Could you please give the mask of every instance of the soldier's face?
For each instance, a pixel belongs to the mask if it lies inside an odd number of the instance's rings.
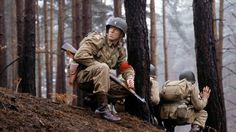
[[[112,41],[116,41],[120,39],[122,34],[121,30],[113,26],[110,26],[109,30],[108,31],[108,35],[107,35],[109,40]]]

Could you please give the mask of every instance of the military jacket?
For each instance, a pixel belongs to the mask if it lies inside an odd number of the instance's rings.
[[[80,47],[76,53],[74,57],[74,60],[80,64],[81,64],[87,67],[93,65],[97,63],[106,63],[110,68],[111,69],[115,69],[119,67],[122,62],[127,61],[126,58],[126,51],[125,49],[120,42],[116,43],[107,42],[107,40],[106,36],[95,32],[92,32],[80,42]],[[131,67],[125,71],[123,75],[124,78],[126,78],[130,75],[133,75],[134,77],[134,71],[132,67]]]
[[[187,110],[199,111],[205,109],[203,108],[207,105],[208,99],[204,98],[201,98],[199,94],[200,93],[199,89],[196,85],[192,85],[192,83],[188,81],[187,86],[190,89],[188,93],[187,98],[179,102],[171,103],[163,103],[161,107],[161,110],[160,115],[162,119],[170,119],[168,118],[174,119],[178,118],[178,110],[183,108],[186,109],[186,113],[183,113],[183,111],[181,117],[185,116],[185,114],[187,114]],[[191,117],[187,117],[185,118],[189,118]]]

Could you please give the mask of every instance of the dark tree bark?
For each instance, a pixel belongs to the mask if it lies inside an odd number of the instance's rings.
[[[24,2],[20,1],[16,1],[16,5],[17,25],[17,39],[18,43],[17,48],[18,53],[17,51],[19,57],[21,57],[20,61],[18,63],[18,73],[19,77],[22,77],[23,75],[23,58],[24,44],[24,40],[25,42],[24,37]],[[21,87],[19,87],[19,91],[22,91]]]
[[[82,19],[81,21],[77,21],[76,25],[78,26],[76,28],[79,32],[76,33],[76,42],[79,48],[79,43],[82,39],[83,38],[90,32],[91,32],[92,28],[92,19],[91,4],[91,0],[81,0],[77,3],[82,5],[76,5],[80,8],[77,9],[83,12],[81,13],[77,13],[76,15],[78,19],[76,20]],[[80,89],[78,87],[77,92],[77,100],[78,106],[84,106],[83,99],[86,95],[86,93]],[[75,87],[77,87],[76,85]]]
[[[5,31],[4,26],[5,28],[4,23],[4,0],[0,0],[0,4],[1,2],[0,7],[0,87],[6,87],[7,85],[7,74],[6,70],[2,69],[6,66],[6,45],[5,40],[4,29]]]
[[[83,11],[82,15],[83,13],[82,20],[83,24],[82,25],[82,34],[84,38],[92,29],[92,19],[91,4],[91,0],[83,0],[82,3],[83,1],[82,6],[82,13]]]
[[[149,75],[149,71],[150,71],[149,67],[150,63],[149,54],[148,37],[148,33],[146,21],[146,0],[134,0],[136,1],[129,0],[125,0],[126,22],[127,20],[128,28],[127,35],[128,59],[129,63],[133,66],[136,73],[135,78],[135,87],[137,94],[138,94],[142,97],[144,97],[147,101],[150,96],[150,90],[149,83],[150,85]],[[150,111],[147,103],[142,103],[137,100],[134,100],[134,98],[127,98],[126,103],[126,110],[130,113],[142,118],[142,119],[150,121]]]
[[[81,8],[81,0],[72,0],[72,42],[73,48],[74,46],[77,50],[79,46],[79,41],[81,40],[82,36],[81,34],[80,36],[80,31],[82,35],[82,32],[80,30],[81,25],[81,21],[80,20],[82,15],[81,12],[82,11]],[[77,99],[73,99],[72,104],[73,106],[77,106],[78,102],[80,101],[78,97]],[[74,85],[73,88],[73,94],[76,95],[77,95],[77,90],[78,90],[76,85]]]
[[[213,21],[212,6],[212,2],[213,1],[209,0],[202,1],[196,0],[193,1],[193,6],[194,24],[195,38],[196,42],[195,43],[197,63],[198,76],[199,86],[201,91],[203,87],[207,85],[211,88],[211,94],[206,109],[208,113],[208,119],[206,123],[206,125],[216,128],[219,132],[225,132],[227,131],[226,124],[226,116],[224,100],[223,91],[222,87],[220,87],[219,82],[219,78],[217,72],[216,56],[215,41],[213,29]]]
[[[21,92],[31,93],[31,94],[35,96],[36,95],[35,80],[35,1],[29,0],[25,0],[25,17],[24,22],[27,27],[24,27],[24,42],[22,46],[23,50],[22,48],[22,69],[18,69],[22,72],[19,72],[23,74],[19,75],[22,79],[21,83],[20,84]]]
[[[57,51],[58,55],[57,62],[57,68],[56,85],[56,93],[66,93],[65,80],[65,73],[64,71],[65,67],[65,63],[64,58],[65,60],[64,56],[65,58],[63,51],[62,52],[61,48],[64,42],[64,9],[65,1],[63,0],[59,0],[59,14],[58,23],[59,27],[58,34],[58,44]]]

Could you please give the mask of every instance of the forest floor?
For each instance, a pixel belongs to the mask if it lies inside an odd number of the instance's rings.
[[[49,99],[35,97],[28,94],[16,93],[8,89],[4,88],[0,88],[0,131],[25,131],[23,132],[31,131],[60,131],[81,132],[79,131],[88,132],[112,132],[116,131],[123,132],[131,131],[142,132],[164,132],[160,129],[127,113],[123,112],[117,114],[123,119],[118,122],[110,122],[100,118],[93,113],[89,108],[75,107],[61,103],[53,102]]]

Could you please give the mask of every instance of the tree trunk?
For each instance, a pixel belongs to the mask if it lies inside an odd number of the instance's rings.
[[[151,55],[151,64],[153,64],[156,68],[157,64],[157,49],[156,51],[157,47],[157,37],[156,24],[156,20],[155,5],[155,1],[153,0],[151,0],[150,4],[151,14],[151,30],[150,39]]]
[[[48,9],[47,0],[44,0],[44,38],[45,52],[46,50],[45,56],[46,72],[46,84],[47,94],[47,98],[49,98],[52,90],[50,86],[51,83],[49,77],[50,79],[49,75],[50,77],[49,68],[50,67],[49,64],[50,63],[49,56],[49,48],[48,44],[49,46],[48,41]]]
[[[5,32],[4,26],[5,28],[4,23],[5,23],[4,20],[4,0],[0,0],[0,4],[1,2],[0,7],[0,61],[1,59],[0,64],[0,87],[7,87],[7,75],[6,70],[2,69],[6,66],[6,48],[5,37],[4,30]]]
[[[5,6],[4,8],[5,12],[5,41],[7,46],[6,55],[6,64],[12,64],[8,66],[6,70],[7,72],[7,79],[6,84],[7,82],[7,87],[11,88],[15,87],[14,84],[14,83],[17,78],[17,64],[16,58],[17,60],[17,51],[16,26],[15,21],[16,23],[16,14],[15,1],[13,0],[9,0],[4,2]],[[14,61],[16,62],[16,63],[11,63],[14,62]]]
[[[223,31],[224,23],[223,25],[224,17],[224,0],[220,0],[220,4],[219,17],[219,38],[217,43],[216,44],[216,49],[217,65],[218,72],[219,82],[219,86],[221,89],[223,94],[223,86],[222,71],[222,67],[223,69],[222,64],[223,66],[222,62],[223,64],[222,60],[223,44],[223,39],[224,39],[223,35]]]
[[[120,0],[115,0],[113,1],[114,9],[114,16],[117,17],[121,17],[122,15],[121,9],[122,3],[122,1]]]
[[[16,5],[17,21],[17,42],[18,40],[17,51],[18,55],[20,58],[19,62],[18,63],[18,76],[22,79],[24,73],[22,72],[25,72],[21,69],[25,68],[22,66],[24,66],[23,61],[24,43],[25,43],[24,36],[24,2],[16,0],[18,1],[16,1]],[[21,87],[19,87],[18,91],[22,91]]]
[[[53,25],[54,19],[54,0],[51,0],[50,5],[50,19],[51,17],[50,22],[50,48],[49,46],[50,52],[49,67],[48,71],[49,73],[49,82],[48,93],[52,93],[53,91],[53,72],[54,74],[53,70],[53,66],[54,62],[53,64],[54,60],[53,57],[54,41],[54,34],[53,30],[54,24]]]
[[[82,39],[83,38],[90,32],[91,32],[92,28],[92,21],[91,17],[92,19],[91,8],[91,0],[83,0],[80,2],[82,5],[82,13],[78,13],[76,16],[79,18],[81,18],[82,15],[82,21],[77,23],[77,26],[80,26],[76,28],[81,31],[76,34],[77,37],[78,35],[78,39],[76,40],[78,44],[79,44],[79,43]],[[78,98],[77,97],[77,102],[79,106],[83,106],[84,105],[83,103],[83,99],[86,95],[85,96],[85,92],[78,88],[77,90],[77,94]],[[79,7],[78,11],[80,9]]]
[[[79,44],[83,37],[82,32],[82,3],[83,5],[82,0],[76,0],[75,11],[75,25],[76,23],[75,28],[75,44],[72,45],[77,49],[79,48]]]
[[[37,95],[38,97],[42,97],[42,88],[41,90],[42,85],[42,81],[41,72],[42,72],[41,65],[41,57],[40,53],[38,53],[36,54],[37,68],[37,78],[36,76],[37,80],[36,81],[37,85],[36,90],[37,88]],[[36,34],[37,32],[36,37],[36,49],[40,49],[40,31],[39,16],[39,8],[38,1],[36,1]]]
[[[22,90],[22,92],[30,93],[35,96],[36,95],[35,82],[35,1],[29,0],[25,0],[25,17],[24,22],[27,27],[25,25],[24,30],[24,41],[25,39],[23,46],[23,55],[22,53],[23,58],[22,58],[23,60],[22,65],[23,63],[22,69],[18,69],[21,70],[23,75],[21,76],[22,80],[20,84],[20,86]]]
[[[82,13],[83,15],[82,20],[83,24],[82,29],[82,33],[83,37],[87,36],[88,33],[91,32],[92,28],[92,19],[91,4],[91,0],[83,0],[83,5],[82,3],[83,7],[82,9],[83,13]]]
[[[75,10],[79,8],[76,6],[80,4],[77,4],[77,1],[79,0],[72,0],[72,46],[76,48],[77,50],[78,48],[76,40],[76,31],[77,33],[76,24],[77,20],[76,18],[78,17],[75,15],[79,13],[75,12],[78,10]],[[77,88],[73,86],[72,87],[73,91],[71,92],[75,95],[77,95]],[[72,104],[73,106],[77,106],[77,99],[73,99]]]
[[[202,88],[207,85],[211,88],[211,94],[206,109],[208,113],[208,119],[206,123],[206,125],[216,128],[217,130],[221,132],[225,132],[227,131],[226,124],[226,115],[225,111],[224,98],[223,94],[222,89],[219,84],[219,77],[217,73],[216,55],[215,42],[214,34],[213,29],[213,20],[212,5],[212,1],[210,0],[201,1],[197,0],[194,0],[193,3],[194,26],[195,36],[195,41],[197,64],[198,76],[199,86],[202,90]]]
[[[58,55],[57,62],[57,70],[56,87],[56,93],[66,93],[65,82],[65,73],[64,71],[65,67],[64,54],[61,50],[62,44],[63,46],[64,38],[64,9],[65,1],[63,0],[59,0],[59,14],[58,23],[59,27],[58,32],[58,44],[57,51]]]
[[[76,47],[77,50],[76,43],[75,35],[76,33],[76,4],[77,0],[72,0],[72,46],[75,47]]]
[[[75,45],[77,49],[78,49],[80,45],[79,44],[83,37],[83,18],[82,20],[83,14],[83,0],[76,0],[76,8],[75,19],[76,17],[75,21],[76,25],[75,38],[76,45]],[[83,104],[83,91],[76,86],[72,86],[74,87],[73,92],[73,93],[77,95],[77,100],[75,101],[74,99],[74,102],[76,102],[78,106],[82,106]]]
[[[164,63],[165,71],[164,69],[165,73],[165,81],[167,81],[169,77],[168,76],[168,54],[167,56],[168,49],[166,35],[166,15],[165,6],[166,0],[163,0],[162,4],[163,12],[163,40],[164,54]]]
[[[150,85],[149,74],[150,68],[149,70],[150,61],[149,56],[148,35],[146,20],[146,0],[137,0],[133,1],[129,0],[125,0],[125,8],[128,27],[127,36],[128,60],[131,65],[133,66],[136,73],[135,80],[135,87],[137,94],[138,94],[142,97],[143,97],[147,100],[150,96]],[[140,117],[145,120],[150,121],[150,111],[147,103],[142,103],[137,100],[134,100],[134,98],[127,98],[126,103],[126,108],[128,112],[137,116]]]

